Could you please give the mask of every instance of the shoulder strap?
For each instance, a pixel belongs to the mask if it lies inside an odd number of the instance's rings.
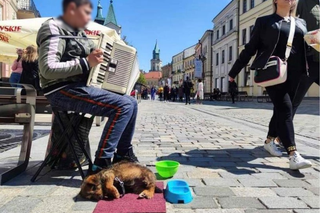
[[[290,20],[290,31],[287,43],[287,46],[285,54],[285,60],[287,61],[290,55],[292,47],[292,44],[294,37],[296,24],[295,26],[295,17],[294,19],[291,15]]]

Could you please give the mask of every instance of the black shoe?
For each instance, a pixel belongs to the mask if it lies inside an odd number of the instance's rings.
[[[138,159],[133,152],[133,149],[129,149],[126,153],[122,153],[118,151],[119,152],[115,153],[113,160],[113,164],[117,163],[121,161],[136,162],[138,163],[139,161]]]
[[[101,170],[110,168],[112,165],[111,158],[106,158],[102,159],[96,158],[94,162],[94,163],[91,168],[90,167],[87,173],[87,176],[96,174],[100,172]]]

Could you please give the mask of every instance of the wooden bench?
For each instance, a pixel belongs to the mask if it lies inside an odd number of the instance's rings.
[[[260,103],[267,102],[265,103],[270,103],[271,101],[271,100],[267,92],[268,91],[263,91],[263,95],[261,96],[257,96],[257,102]]]
[[[18,162],[7,162],[4,164],[0,164],[0,186],[4,183],[25,171],[28,165],[29,161],[32,142],[33,136],[33,132],[35,115],[36,101],[36,90],[32,86],[28,85],[16,84],[23,88],[16,88],[16,96],[12,98],[12,97],[6,100],[5,103],[0,103],[0,123],[4,124],[11,123],[21,124],[24,126],[23,130],[23,134],[20,152]],[[10,84],[1,81],[2,85],[6,85],[5,87],[9,87]],[[5,91],[5,88],[2,90],[3,87],[0,87],[0,91]],[[22,98],[23,93],[26,95]]]

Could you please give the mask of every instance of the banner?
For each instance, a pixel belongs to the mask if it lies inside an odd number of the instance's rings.
[[[200,78],[201,80],[203,76],[201,75],[203,74],[202,67],[203,67],[202,62],[201,60],[196,59],[195,62],[195,78]]]

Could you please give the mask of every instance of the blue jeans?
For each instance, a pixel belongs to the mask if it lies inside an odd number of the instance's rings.
[[[19,73],[13,73],[15,72],[11,73],[10,80],[9,78],[9,83],[19,83],[20,81],[21,74]],[[19,87],[17,85],[11,84],[12,87]]]
[[[69,111],[80,112],[98,116],[108,117],[108,120],[104,128],[96,154],[96,158],[112,158],[116,149],[122,153],[124,153],[132,148],[131,142],[133,137],[138,109],[137,103],[135,99],[126,95],[122,96],[111,92],[93,87],[88,87],[83,83],[75,83],[66,87],[61,90],[47,96],[47,97],[51,104],[51,106],[65,111]]]

